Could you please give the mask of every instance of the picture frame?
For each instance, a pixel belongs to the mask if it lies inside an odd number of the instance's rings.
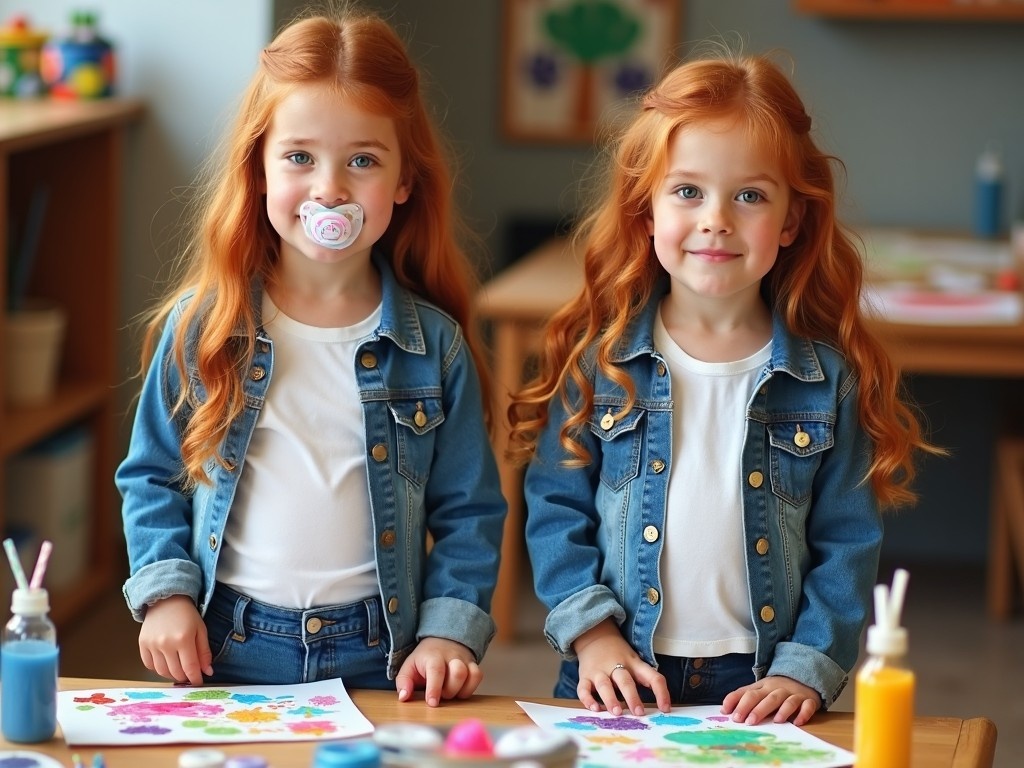
[[[540,143],[594,143],[601,120],[612,107],[654,83],[672,62],[680,35],[681,0],[503,0],[501,125],[504,138],[509,142]]]

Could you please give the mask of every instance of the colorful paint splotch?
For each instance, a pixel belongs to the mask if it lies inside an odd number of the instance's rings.
[[[588,712],[572,706],[552,706],[519,701],[518,705],[541,728],[568,735],[577,742],[580,749],[576,768],[619,768],[633,766],[648,768],[672,767],[743,768],[798,766],[802,768],[838,768],[852,764],[854,754],[826,742],[789,723],[749,726],[733,723],[721,714],[718,706],[678,707],[666,714],[654,710],[642,717]]]
[[[374,728],[353,703],[340,679],[288,686],[160,687],[64,691],[58,694],[58,719],[67,745],[134,745],[184,743],[216,743],[337,739],[370,734]]]

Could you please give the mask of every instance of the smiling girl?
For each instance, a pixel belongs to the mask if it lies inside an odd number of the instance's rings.
[[[862,265],[854,245],[835,219],[834,159],[817,148],[803,104],[783,72],[767,57],[700,59],[678,66],[643,97],[638,115],[616,140],[602,195],[575,233],[584,252],[585,288],[548,326],[537,379],[520,394],[510,410],[516,454],[530,462],[526,473],[527,539],[538,594],[549,609],[544,634],[564,659],[554,695],[579,699],[593,710],[644,712],[644,704],[719,704],[735,720],[754,724],[766,718],[800,724],[837,699],[855,662],[880,555],[882,508],[913,501],[914,450],[931,451],[910,408],[900,398],[899,376],[859,314]]]

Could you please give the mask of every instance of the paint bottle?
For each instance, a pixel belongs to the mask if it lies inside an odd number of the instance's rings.
[[[225,753],[215,749],[201,748],[184,751],[180,754],[178,760],[178,768],[225,768],[227,757]]]
[[[56,629],[49,617],[48,591],[40,588],[16,588],[12,594],[12,617],[4,628],[0,651],[0,729],[8,741],[18,743],[36,743],[50,740],[55,734],[57,722],[58,661],[59,651],[56,639]]]
[[[854,765],[858,768],[905,768],[911,764],[911,752],[914,703],[915,675],[906,665],[908,641],[907,630],[900,625],[900,615],[908,577],[907,571],[899,568],[894,575],[892,593],[884,584],[875,586],[875,624],[868,628],[866,649],[869,656],[858,673],[855,692]]]
[[[381,758],[381,753],[378,747],[369,741],[354,741],[352,742],[331,742],[320,745],[316,750],[311,768],[378,768],[382,765]]]
[[[973,227],[975,236],[981,238],[995,238],[1002,232],[1001,212],[1003,187],[1003,169],[1000,154],[990,146],[978,158],[975,171],[974,190],[974,206]]]

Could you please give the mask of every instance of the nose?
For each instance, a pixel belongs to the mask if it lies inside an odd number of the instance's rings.
[[[699,221],[699,225],[702,232],[712,234],[729,234],[732,229],[732,224],[728,201],[711,198],[707,198],[705,203],[701,208],[701,217]]]
[[[326,168],[317,177],[311,190],[311,199],[326,207],[330,208],[348,202],[350,198],[350,194],[345,174],[341,171],[336,172]]]

